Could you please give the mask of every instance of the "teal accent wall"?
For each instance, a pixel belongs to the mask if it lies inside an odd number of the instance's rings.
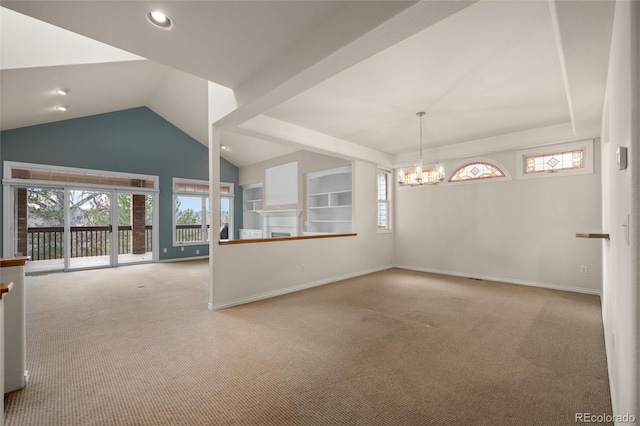
[[[186,134],[145,106],[126,110],[4,131],[0,132],[0,157],[2,161],[13,161],[151,175],[159,176],[159,256],[160,260],[209,255],[209,244],[185,246],[183,251],[172,245],[172,181],[173,177],[208,180],[208,148]],[[221,180],[233,183],[238,187],[238,168],[225,160],[220,159]],[[240,211],[240,221],[236,220],[236,229],[241,225],[241,197],[239,197],[240,206],[235,208],[235,218]],[[196,250],[200,251],[199,255],[194,254]],[[165,247],[168,253],[162,252]]]

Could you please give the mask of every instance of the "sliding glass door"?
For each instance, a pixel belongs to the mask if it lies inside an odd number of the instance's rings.
[[[11,205],[10,231],[12,235],[12,253],[17,256],[30,256],[31,260],[26,265],[27,273],[61,270],[73,270],[154,261],[153,241],[154,193],[69,188],[41,187],[9,187]]]
[[[154,249],[158,239],[157,225],[158,177],[154,176],[5,161],[3,165],[3,248],[6,255],[29,256],[32,260],[25,265],[28,272],[81,269],[114,266],[131,263],[157,261],[157,254]]]
[[[112,248],[112,191],[75,190],[68,190],[68,220],[69,224],[68,233],[69,242],[68,247],[68,269],[76,269],[111,266],[112,262],[111,256]]]
[[[117,236],[117,245],[118,249],[117,264],[124,264],[153,261],[153,241],[152,237],[153,223],[153,195],[141,193],[129,193],[117,192],[117,221],[118,225]]]
[[[11,187],[14,218],[13,228],[14,254],[18,256],[29,256],[30,260],[26,265],[26,269],[30,272],[63,270],[65,266],[65,253],[66,241],[64,232],[65,220],[65,190],[60,188],[26,187]]]

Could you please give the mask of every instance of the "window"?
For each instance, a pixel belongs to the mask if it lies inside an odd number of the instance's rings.
[[[380,231],[386,231],[390,230],[390,184],[391,172],[387,170],[378,169],[377,178],[377,229]]]
[[[517,160],[518,170],[518,178],[527,178],[550,177],[593,173],[593,140],[577,142],[523,151],[519,151]]]
[[[209,241],[209,232],[208,221],[209,213],[208,209],[209,199],[209,182],[174,178],[173,181],[173,203],[174,207],[173,218],[174,229],[173,236],[173,245],[203,244]]]
[[[204,244],[208,242],[211,228],[210,216],[209,181],[174,178],[174,245],[189,245]],[[220,183],[220,222],[219,231],[221,240],[233,239],[233,227],[234,183]]]
[[[207,181],[202,181],[174,178],[174,245],[205,244],[209,239],[208,233],[209,229],[208,224],[209,185]]]
[[[525,174],[549,172],[556,172],[562,170],[567,170],[580,169],[584,167],[584,160],[583,162],[584,151],[583,149],[549,154],[534,155],[525,157]]]
[[[234,234],[233,217],[234,195],[234,185],[231,183],[220,183],[220,190],[220,240],[229,240],[234,239],[233,234]]]
[[[465,181],[479,179],[499,178],[505,176],[501,169],[494,165],[484,162],[475,162],[464,165],[454,172],[449,180],[449,182]]]

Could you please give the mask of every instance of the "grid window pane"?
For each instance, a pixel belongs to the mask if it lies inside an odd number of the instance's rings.
[[[561,152],[525,157],[525,174],[551,172],[555,172],[565,170],[572,170],[584,168],[584,150],[573,150],[575,151]]]
[[[389,205],[390,201],[389,192],[389,181],[391,175],[389,171],[379,170],[377,177],[377,196],[378,200],[377,215],[377,225],[378,229],[389,229]]]
[[[471,180],[492,178],[505,177],[504,173],[497,167],[491,164],[480,162],[472,163],[461,167],[453,173],[449,181],[451,182]],[[528,167],[537,167],[535,163],[527,162]]]

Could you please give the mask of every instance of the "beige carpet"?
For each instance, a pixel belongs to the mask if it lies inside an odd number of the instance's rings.
[[[27,278],[27,331],[29,386],[9,398],[5,412],[7,426],[30,425],[562,425],[573,425],[576,412],[611,413],[599,297],[435,275],[394,269],[218,312],[207,312],[208,289],[206,261],[132,266]]]

